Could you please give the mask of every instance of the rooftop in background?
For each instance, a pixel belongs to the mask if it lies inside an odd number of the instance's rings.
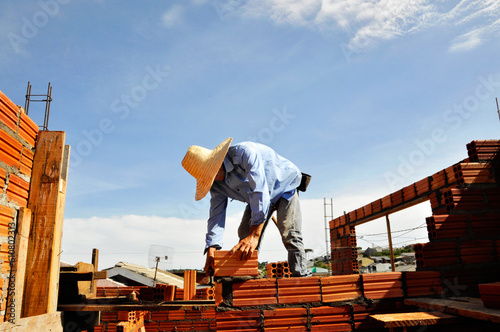
[[[149,268],[139,265],[123,262],[119,262],[113,267],[106,269],[108,278],[125,284],[130,286],[143,285],[152,287],[154,282],[153,282],[155,275],[155,269]],[[183,289],[184,286],[184,279],[172,273],[158,269],[156,276],[156,282],[164,284],[173,285]]]

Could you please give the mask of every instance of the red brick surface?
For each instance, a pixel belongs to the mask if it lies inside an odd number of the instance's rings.
[[[259,275],[258,266],[258,252],[254,251],[252,256],[248,259],[242,259],[241,254],[237,252],[232,254],[228,251],[219,250],[215,252],[214,271],[214,276],[220,277],[229,276],[255,276]]]

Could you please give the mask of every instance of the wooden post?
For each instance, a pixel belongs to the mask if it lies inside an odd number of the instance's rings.
[[[389,217],[387,213],[386,217],[386,221],[388,237],[390,254],[392,272],[395,272],[395,266],[393,249],[392,242],[392,238],[390,224]]]
[[[98,266],[99,250],[95,248],[94,248],[92,252],[92,264],[94,267],[94,272],[97,272],[98,270]]]
[[[65,145],[65,132],[58,132],[40,131],[37,139],[30,188],[28,207],[33,212],[28,248],[24,298],[29,305],[23,305],[22,317],[28,317],[57,311],[58,290],[60,267],[60,258],[67,179],[70,147]]]

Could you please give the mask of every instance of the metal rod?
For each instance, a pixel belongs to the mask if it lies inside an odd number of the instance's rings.
[[[498,98],[496,98],[497,109],[497,113],[499,117],[499,121],[500,119],[500,108],[498,100]]]
[[[390,215],[386,214],[386,221],[388,237],[390,254],[392,272],[395,272],[395,268],[394,255],[393,251],[392,240],[390,224],[389,216]]]
[[[52,88],[50,83],[49,81],[48,86],[47,97],[45,113],[44,120],[44,130],[48,130],[48,125],[50,110],[50,104],[52,100],[51,93],[52,95]]]
[[[25,106],[25,111],[26,115],[28,115],[29,109],[30,100],[31,90],[31,85],[29,81],[28,82],[26,95]]]
[[[155,272],[153,282],[153,287],[156,287],[156,279],[158,267],[158,264],[160,260],[160,257],[156,257],[156,261]]]

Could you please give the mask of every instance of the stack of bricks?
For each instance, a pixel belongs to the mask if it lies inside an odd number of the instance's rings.
[[[375,303],[370,306],[366,306],[355,304],[341,304],[334,306],[322,306],[290,307],[270,309],[266,308],[252,308],[248,310],[234,311],[216,311],[216,317],[217,331],[308,331],[312,332],[335,331],[362,331],[366,330],[375,331],[383,330],[383,324],[370,318],[369,315],[373,314],[391,312],[404,312],[409,310],[402,302],[394,301],[395,302]]]
[[[404,298],[419,296],[441,296],[443,291],[439,273],[433,272],[411,272],[381,273],[367,275],[344,275],[319,277],[283,278],[257,278],[241,281],[247,278],[221,278],[216,284],[216,308],[201,305],[188,309],[148,312],[144,317],[145,332],[176,331],[281,331],[285,330],[310,331],[342,331],[365,330],[380,328],[379,324],[368,316],[377,313],[398,312],[408,310],[403,304]],[[126,311],[117,313],[103,313],[100,326],[94,331],[105,332],[118,331],[126,318]],[[130,292],[135,289],[128,289],[121,292]]]
[[[500,157],[500,140],[474,140],[466,145],[469,158],[470,162],[476,162],[485,161],[489,162],[498,160]]]
[[[213,287],[207,287],[199,289],[196,290],[195,300],[207,300],[211,301],[215,300],[215,287],[211,286]]]
[[[484,284],[479,284],[480,297],[485,307],[497,309],[500,309],[500,282],[496,282],[492,283]]]
[[[174,301],[176,292],[176,286],[163,284],[157,284],[156,287],[141,287],[137,296],[140,300],[151,301]]]
[[[290,278],[292,275],[289,268],[289,264],[286,260],[282,262],[275,262],[269,263],[266,265],[267,273],[267,277],[270,278]]]
[[[376,313],[401,312],[410,310],[402,304],[405,298],[419,296],[441,296],[443,291],[439,272],[394,272],[365,275],[342,275],[322,277],[308,277],[284,279],[267,278],[263,279],[254,279],[241,282],[236,280],[223,280],[222,287],[216,288],[221,293],[215,295],[221,299],[215,303],[224,310],[216,310],[216,331],[281,331],[285,330],[308,331],[344,331],[379,329],[381,325],[368,316]],[[368,305],[358,304],[364,302]]]
[[[331,256],[332,274],[336,275],[349,274],[355,274],[359,273],[359,267],[357,257],[357,245],[355,227],[348,224],[351,218],[355,220],[359,214],[360,218],[363,213],[363,209],[359,209],[347,214],[345,214],[337,218],[330,221]]]
[[[146,311],[132,311],[128,312],[128,319],[125,321],[118,323],[116,327],[116,332],[134,332],[139,331],[144,328],[144,316],[148,314],[148,312]]]
[[[478,284],[497,281],[500,270],[499,240],[500,236],[500,189],[497,182],[500,171],[497,154],[500,150],[500,140],[487,140],[485,141],[473,141],[467,145],[468,159],[449,168],[453,173],[454,182],[433,192],[429,195],[433,215],[426,220],[429,239],[429,243],[419,244],[414,245],[416,256],[417,269],[440,271],[445,281],[453,284],[460,285],[462,294],[473,295],[478,295]]]
[[[298,305],[306,303],[319,303],[328,304],[341,301],[351,301],[362,297],[373,300],[422,296],[433,296],[442,294],[443,289],[439,272],[417,271],[408,272],[393,272],[356,275],[343,275],[320,277],[307,277],[283,279],[268,278],[264,279],[254,279],[241,282],[234,281],[222,283],[222,287],[216,288],[216,305],[224,304],[235,308],[242,308],[260,305]]]
[[[195,309],[187,310],[179,309],[181,310],[149,311],[141,312],[143,322],[146,332],[181,331],[216,332],[215,308],[211,307],[200,306]],[[112,332],[127,331],[140,331],[140,329],[133,329],[126,330],[123,328],[132,326],[132,324],[128,324],[132,312],[122,311],[116,312],[101,312],[101,324],[93,329],[96,332]],[[136,318],[135,328],[140,325]]]
[[[31,173],[33,168],[34,148],[39,128],[25,113],[23,109],[14,103],[0,91],[0,218],[0,261],[1,265],[0,276],[0,321],[3,321],[8,301],[13,301],[7,298],[9,285],[11,270],[11,258],[13,254],[18,214],[20,209],[26,207],[29,193]]]
[[[355,241],[349,241],[349,235],[353,236],[355,226],[420,203],[429,200],[432,208],[432,215],[426,219],[429,243],[414,245],[417,269],[423,271],[439,271],[444,281],[466,287],[470,295],[477,294],[477,284],[483,282],[495,282],[500,271],[500,225],[498,221],[500,217],[500,187],[497,181],[500,177],[500,140],[476,140],[467,144],[468,158],[373,202],[330,221],[330,226],[332,257],[332,270],[334,274],[357,273],[354,252],[352,252],[352,267],[345,263],[350,253],[343,250],[355,247]]]

